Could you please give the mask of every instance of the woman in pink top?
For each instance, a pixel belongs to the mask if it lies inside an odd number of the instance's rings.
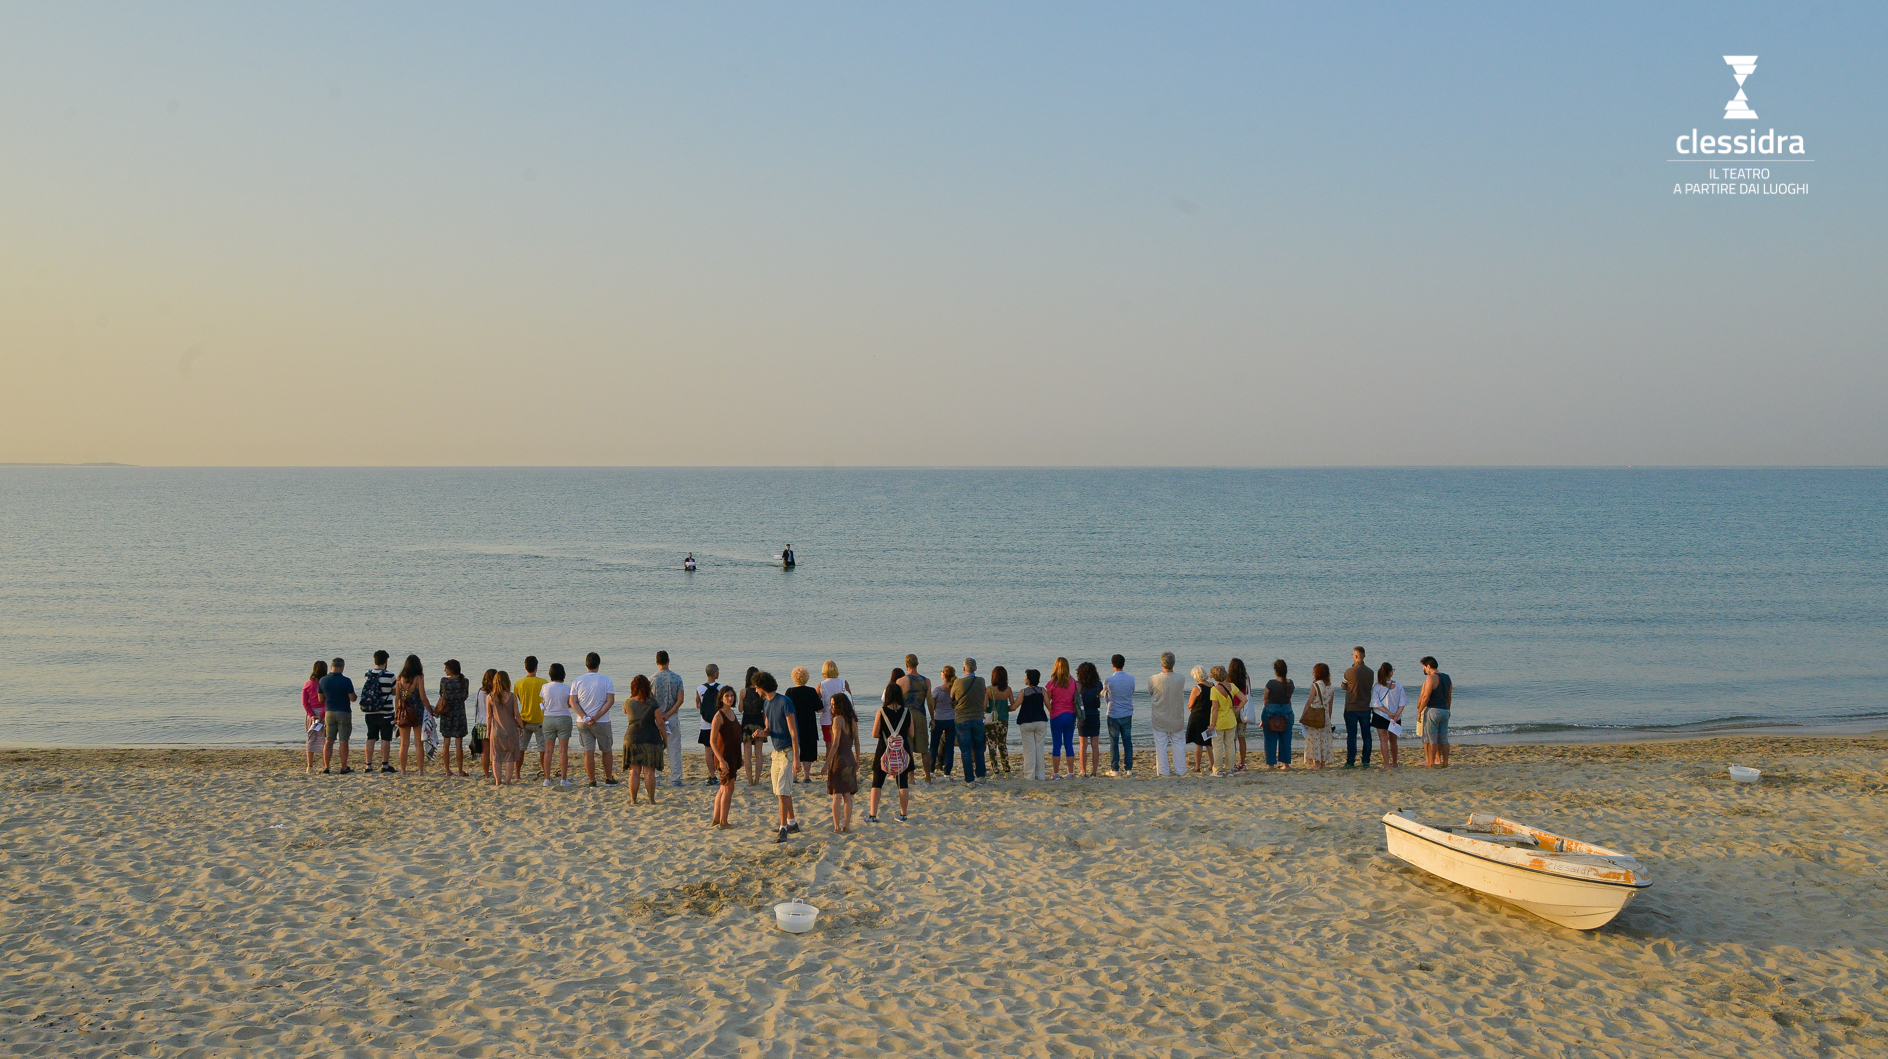
[[[318,688],[319,681],[329,673],[326,661],[318,660],[314,663],[310,678],[302,690],[302,703],[305,714],[304,720],[306,737],[305,770],[312,775],[317,753],[323,748],[324,736],[321,725],[325,710]]]
[[[1076,716],[1076,698],[1078,687],[1071,675],[1067,658],[1059,657],[1054,661],[1050,677],[1045,687],[1052,740],[1052,779],[1061,779],[1061,764],[1065,756],[1069,759],[1071,779],[1076,775],[1074,735]]]

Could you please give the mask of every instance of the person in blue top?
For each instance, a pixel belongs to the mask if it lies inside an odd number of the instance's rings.
[[[771,772],[773,787],[779,803],[779,822],[775,843],[786,842],[788,835],[800,831],[792,803],[792,793],[799,754],[800,735],[794,703],[779,693],[777,681],[769,672],[761,671],[754,676],[754,685],[764,698],[763,712],[772,753]]]
[[[331,774],[331,761],[337,740],[340,744],[340,768],[336,774],[350,774],[353,770],[348,766],[349,742],[351,736],[352,704],[357,698],[353,682],[343,674],[344,659],[337,657],[330,664],[330,673],[319,682],[317,690],[323,700],[325,709],[324,726],[326,734],[323,755],[323,774]]]

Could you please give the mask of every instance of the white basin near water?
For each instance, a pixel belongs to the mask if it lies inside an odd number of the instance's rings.
[[[802,901],[791,901],[775,905],[774,909],[778,925],[784,930],[794,933],[802,933],[811,930],[819,913],[818,908]]]
[[[1735,781],[1746,783],[1754,783],[1760,781],[1761,771],[1757,769],[1739,765],[1731,765],[1728,772]]]

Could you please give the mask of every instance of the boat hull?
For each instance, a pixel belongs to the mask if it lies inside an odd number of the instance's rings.
[[[1549,921],[1575,929],[1594,930],[1613,920],[1638,892],[1636,887],[1606,884],[1554,875],[1475,857],[1386,823],[1387,851],[1405,862],[1449,881],[1519,907]]]

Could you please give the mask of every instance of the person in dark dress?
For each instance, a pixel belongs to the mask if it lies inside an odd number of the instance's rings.
[[[456,747],[458,758],[457,775],[469,778],[464,759],[465,751],[464,741],[468,733],[466,705],[470,689],[468,679],[464,676],[457,659],[449,659],[445,664],[446,675],[441,677],[436,711],[442,742],[442,760],[447,775],[454,773],[453,756]]]
[[[1091,661],[1085,661],[1076,668],[1080,697],[1080,710],[1078,722],[1078,759],[1082,775],[1086,777],[1099,777],[1102,683],[1097,667]]]
[[[826,769],[827,789],[832,798],[833,827],[836,834],[849,832],[853,801],[858,789],[857,775],[859,754],[858,718],[849,696],[842,692],[832,695],[833,740],[827,756]]]
[[[718,694],[718,709],[712,720],[708,749],[710,770],[718,782],[714,803],[712,826],[724,829],[730,827],[731,805],[735,783],[741,769],[745,739],[744,726],[736,710],[740,695],[733,686],[721,685]]]
[[[740,716],[745,744],[744,751],[749,786],[757,785],[760,781],[760,771],[763,754],[762,743],[767,739],[766,724],[764,713],[765,698],[755,686],[755,676],[759,671],[757,667],[750,666],[747,671],[741,699]]]
[[[666,758],[667,740],[657,716],[658,708],[653,699],[653,688],[648,676],[639,674],[632,679],[624,711],[629,729],[625,743],[625,763],[628,770],[633,805],[639,802],[639,791],[645,782],[652,805],[656,803],[656,786]]]
[[[1191,674],[1194,685],[1188,704],[1188,717],[1186,731],[1186,741],[1192,748],[1192,768],[1196,773],[1202,770],[1204,757],[1208,748],[1209,738],[1207,733],[1211,731],[1211,686],[1205,666],[1194,666]]]
[[[795,667],[790,674],[795,684],[784,693],[793,706],[799,741],[799,752],[796,764],[796,781],[812,783],[815,764],[818,760],[821,741],[819,717],[823,705],[817,689],[806,686],[811,674],[805,667]]]

